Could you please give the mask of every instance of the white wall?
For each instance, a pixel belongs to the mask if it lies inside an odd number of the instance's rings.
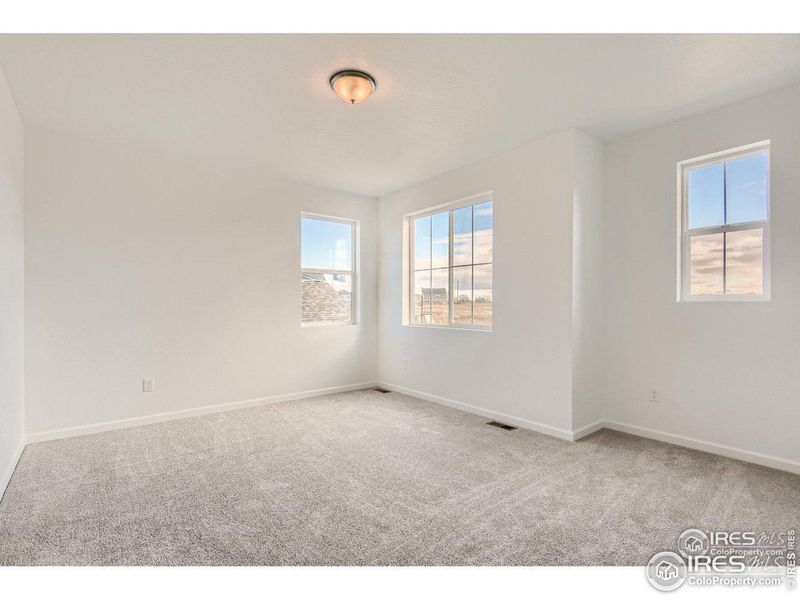
[[[130,146],[95,142],[47,132],[26,131],[26,338],[27,428],[34,433],[263,397],[373,381],[375,372],[376,338],[377,205],[374,199],[268,179],[254,170],[200,162]],[[300,328],[299,219],[301,210],[361,220],[361,318],[358,326]],[[142,378],[156,379],[156,393],[141,393]]]
[[[599,141],[579,131],[575,131],[573,217],[573,285],[572,308],[573,413],[572,426],[574,430],[579,430],[604,418],[605,405],[603,363],[603,215],[604,147]]]
[[[22,125],[2,71],[0,69],[0,497],[15,466],[25,439],[24,420],[24,291],[23,210],[24,182],[24,134]]]
[[[463,403],[487,414],[491,412],[555,429],[556,434],[572,430],[571,389],[571,359],[572,279],[571,275],[574,132],[566,131],[379,198],[379,221],[381,245],[378,376],[381,383]],[[492,332],[402,326],[402,222],[405,214],[489,190],[494,191],[494,319]],[[403,369],[403,360],[408,358],[408,369]]]
[[[800,420],[800,179],[800,87],[795,87],[715,110],[609,144],[606,149],[605,228],[606,298],[605,362],[609,418],[625,423],[800,462],[800,443],[796,426]],[[771,138],[772,301],[764,303],[676,303],[676,161]],[[647,388],[655,385],[662,402],[655,404],[647,400]]]
[[[800,447],[792,424],[800,422],[800,313],[797,309],[800,290],[800,123],[798,86],[641,133],[604,146],[579,131],[562,132],[374,200],[266,178],[256,171],[39,131],[26,132],[25,339],[28,432],[38,432],[250,399],[379,380],[391,386],[564,437],[600,419],[649,435],[680,436],[800,462]],[[676,161],[765,139],[772,139],[772,301],[767,303],[676,303]],[[402,218],[404,214],[493,189],[495,206],[494,326],[492,333],[402,326]],[[299,214],[302,209],[362,220],[362,313],[358,327],[304,328],[299,327]],[[4,165],[22,165],[21,143],[2,146]],[[12,187],[17,222],[21,224],[21,183]],[[141,393],[143,377],[156,378],[155,394]],[[657,387],[660,403],[648,402],[648,387]]]

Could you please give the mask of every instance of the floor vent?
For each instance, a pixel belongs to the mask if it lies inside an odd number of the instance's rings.
[[[389,393],[392,391],[379,387],[374,387],[376,388],[372,388],[372,390],[384,394]]]
[[[492,421],[487,423],[488,425],[500,428],[505,430],[512,431],[517,429],[517,427],[505,424],[496,421]]]

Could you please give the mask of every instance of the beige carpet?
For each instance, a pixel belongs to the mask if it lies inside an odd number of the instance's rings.
[[[0,506],[0,564],[144,565],[545,565],[644,564],[657,550],[674,549],[677,535],[687,527],[774,531],[800,526],[800,477],[774,470],[605,430],[574,444],[523,430],[506,431],[486,425],[486,419],[400,395],[363,391],[287,403],[27,446]]]

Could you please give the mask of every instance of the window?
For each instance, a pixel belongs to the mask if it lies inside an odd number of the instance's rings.
[[[407,216],[407,256],[408,266],[407,296],[408,308],[405,324],[476,329],[491,329],[493,297],[492,272],[493,238],[493,202],[490,194],[484,194],[455,203]]]
[[[769,300],[769,141],[679,163],[681,218],[679,300]]]
[[[356,272],[354,267],[356,250],[355,222],[336,218],[303,214],[301,218],[301,325],[351,324],[355,322],[355,308]]]

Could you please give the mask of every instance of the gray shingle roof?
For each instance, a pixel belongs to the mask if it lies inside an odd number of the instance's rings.
[[[338,293],[328,282],[309,280],[303,277],[302,284],[302,322],[351,322],[351,305],[349,295]]]

